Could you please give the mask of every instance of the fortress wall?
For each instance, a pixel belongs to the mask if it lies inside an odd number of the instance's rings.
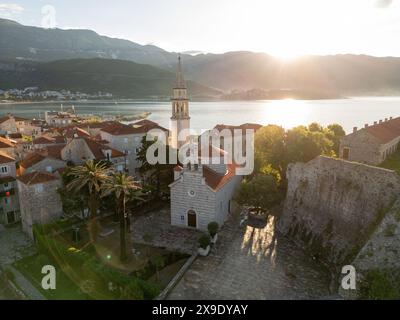
[[[341,268],[344,262],[351,262],[375,231],[400,194],[400,176],[393,171],[352,162],[320,156],[307,163],[298,163],[290,165],[287,172],[288,182],[288,190],[283,212],[278,227],[283,233],[289,235],[317,257],[329,262],[333,267]]]

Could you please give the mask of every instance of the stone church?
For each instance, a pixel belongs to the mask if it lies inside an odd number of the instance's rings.
[[[205,152],[204,147],[196,155],[198,159],[197,163],[190,162],[182,166],[176,166],[174,170],[174,182],[170,184],[171,198],[171,224],[177,226],[191,228],[206,231],[209,223],[215,221],[222,226],[231,210],[231,200],[238,185],[240,184],[242,177],[236,174],[236,165],[227,161],[227,153],[223,150],[209,144],[207,152]],[[178,139],[179,134],[184,130],[190,130],[189,100],[187,93],[187,88],[183,77],[180,56],[178,62],[177,81],[173,90],[172,105],[171,130],[171,145],[177,149],[181,148],[187,139]]]

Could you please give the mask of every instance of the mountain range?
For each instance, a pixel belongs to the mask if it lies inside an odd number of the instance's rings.
[[[75,30],[47,29],[25,26],[10,20],[0,19],[0,88],[20,87],[36,84],[42,87],[56,89],[64,85],[66,89],[95,90],[113,91],[116,95],[126,97],[143,97],[151,95],[168,95],[173,81],[177,58],[177,53],[166,51],[154,45],[142,45],[130,41],[102,36],[90,30]],[[218,54],[182,54],[184,72],[194,95],[206,97],[227,94],[232,90],[236,90],[232,97],[252,96],[236,92],[257,89],[274,93],[278,90],[315,93],[315,97],[365,95],[394,95],[400,93],[400,57],[376,57],[361,55],[304,56],[290,61],[283,61],[268,54],[241,51]]]

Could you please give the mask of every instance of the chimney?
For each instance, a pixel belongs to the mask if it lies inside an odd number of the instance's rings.
[[[368,128],[369,124],[367,122],[367,125],[366,123],[364,127],[367,128]]]
[[[358,127],[357,129],[357,127],[353,127],[353,133],[357,132]]]
[[[379,120],[379,124],[380,124],[384,121],[381,120]]]
[[[388,118],[385,118],[385,122],[389,121],[388,120]]]
[[[374,121],[374,125],[377,125],[377,121]]]
[[[392,120],[394,118],[392,116],[388,119]]]

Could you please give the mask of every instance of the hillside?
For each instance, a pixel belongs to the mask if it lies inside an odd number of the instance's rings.
[[[290,61],[284,62],[267,54],[242,51],[219,54],[198,54],[194,56],[183,54],[183,68],[186,78],[208,87],[217,88],[228,93],[232,90],[247,90],[258,89],[276,92],[283,90],[298,92],[312,93],[311,97],[359,96],[368,95],[400,95],[400,58],[392,57],[381,58],[361,55],[306,56]],[[32,63],[71,59],[94,58],[126,60],[149,65],[174,73],[176,66],[176,54],[151,45],[142,45],[129,41],[102,36],[90,30],[74,30],[46,29],[24,26],[10,20],[0,19],[0,60],[32,62]],[[122,72],[123,67],[113,75],[114,70],[106,70],[107,76],[121,82],[120,92],[136,89],[140,92],[148,92],[147,88],[156,87],[162,92],[165,85],[160,84],[163,80],[159,79],[157,83],[151,84],[151,79],[163,78],[161,70],[152,70],[149,75],[144,74],[149,66],[143,69],[137,68],[131,71],[129,75]],[[55,64],[39,67],[47,77],[53,76],[53,81],[64,81],[72,76],[72,72],[62,71],[66,79],[56,79]],[[97,69],[98,77],[86,75],[86,80],[95,81],[91,84],[82,83],[87,86],[99,86],[98,90],[105,88],[107,81],[102,79]],[[8,73],[11,78],[7,83],[14,83],[18,88],[28,81],[17,74]],[[107,62],[103,64],[96,62],[101,68],[121,66],[121,62],[114,64]],[[129,77],[137,79],[131,84],[125,84],[121,77]],[[38,75],[36,71],[30,78],[36,80]],[[52,86],[52,83],[40,82],[44,85]],[[64,60],[60,65],[69,65]],[[78,84],[70,79],[71,85]],[[118,90],[115,84],[113,90]],[[142,79],[142,84],[137,80]]]
[[[37,86],[42,90],[57,90],[66,89],[75,92],[94,93],[99,91],[108,92],[119,98],[145,98],[158,96],[170,97],[172,88],[175,78],[175,74],[149,65],[138,64],[130,61],[101,59],[71,59],[45,63],[21,62],[14,63],[8,62],[0,63],[0,81],[2,89],[21,88]],[[195,98],[210,97],[216,96],[220,93],[215,90],[194,82],[188,80],[188,86],[190,90],[191,96]]]
[[[16,59],[46,62],[50,61],[67,59],[88,58],[98,58],[128,60],[143,64],[151,64],[157,66],[166,66],[175,64],[176,60],[176,55],[155,46],[149,45],[141,45],[130,41],[102,36],[91,30],[76,30],[46,29],[35,27],[25,26],[13,21],[5,19],[0,19],[0,60],[11,60]]]

